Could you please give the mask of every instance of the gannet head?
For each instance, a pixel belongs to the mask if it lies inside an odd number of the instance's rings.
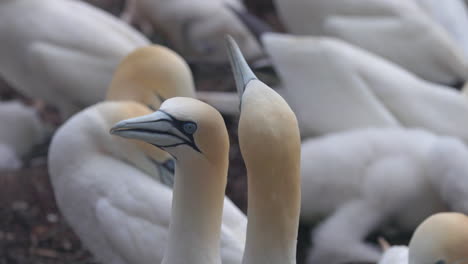
[[[208,160],[210,162],[222,161],[223,164],[228,160],[227,155],[229,147],[229,142],[226,128],[222,117],[219,112],[207,104],[192,98],[177,97],[166,100],[162,105],[160,109],[151,114],[135,118],[124,120],[118,123],[112,128],[111,133],[117,135],[127,138],[142,140],[158,147],[168,152],[178,161]]]
[[[115,72],[107,94],[107,100],[131,100],[139,102],[146,105],[154,110],[158,109],[163,101],[169,98],[178,96],[191,97],[195,97],[194,81],[190,70],[186,62],[177,54],[168,48],[158,45],[151,45],[137,49],[131,53],[120,63]]]
[[[228,54],[230,58],[238,93],[241,99],[241,114],[239,124],[239,135],[241,144],[241,148],[251,148],[256,154],[261,149],[253,146],[264,143],[267,150],[266,154],[273,155],[269,151],[274,147],[282,151],[292,147],[291,151],[294,152],[300,149],[300,141],[297,120],[294,113],[284,99],[272,89],[258,79],[248,65],[235,41],[231,37],[227,37]],[[277,142],[274,146],[266,142]],[[297,158],[300,151],[298,151],[293,156]],[[246,133],[244,138],[242,139],[244,131]]]
[[[460,213],[440,213],[432,216],[425,220],[415,231],[409,245],[409,264],[423,264],[427,263],[436,264],[468,264],[468,217]]]

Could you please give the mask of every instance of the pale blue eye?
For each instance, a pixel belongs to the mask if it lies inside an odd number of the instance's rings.
[[[191,135],[192,134],[197,130],[197,125],[195,123],[191,122],[187,122],[183,124],[183,128],[184,132]]]

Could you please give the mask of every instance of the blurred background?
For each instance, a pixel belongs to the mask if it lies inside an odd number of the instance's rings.
[[[468,109],[464,88],[468,75],[465,51],[468,47],[468,18],[464,1],[452,2],[443,8],[441,2],[424,0],[404,1],[391,0],[385,1],[348,1],[356,4],[331,6],[333,0],[311,1],[315,9],[300,8],[305,1],[293,1],[289,10],[287,1],[275,1],[281,3],[281,13],[271,0],[244,0],[240,5],[245,5],[247,13],[263,22],[250,27],[255,44],[246,41],[246,56],[260,79],[286,97],[299,119],[303,140],[363,127],[397,127],[425,129],[439,136],[450,136],[465,142],[468,138],[468,122],[464,122]],[[61,215],[55,200],[48,172],[47,155],[52,132],[67,120],[68,112],[65,117],[59,106],[51,104],[45,100],[20,91],[15,85],[6,81],[11,73],[0,68],[0,100],[5,102],[16,100],[33,109],[48,132],[48,140],[34,144],[18,158],[4,161],[9,169],[0,170],[0,264],[89,264],[98,263],[85,248]],[[176,29],[183,32],[182,37],[169,35],[167,28],[149,27],[142,11],[125,14],[128,3],[123,0],[82,0],[104,11],[123,19],[152,42],[167,46],[182,55],[192,70],[197,92],[221,92],[232,104],[218,104],[229,131],[231,143],[227,195],[243,212],[247,212],[247,190],[246,171],[239,149],[237,135],[237,107],[236,90],[230,66],[215,47],[191,39],[195,47],[185,47],[190,26],[198,17],[188,19]],[[383,237],[391,244],[408,244],[415,227],[400,228],[398,221],[390,218],[365,236],[365,241],[380,251],[379,238]],[[299,230],[297,260],[299,264],[305,263],[315,229],[327,215],[319,215],[301,222]],[[259,39],[261,31],[327,36],[343,40],[337,43],[328,40],[280,39],[264,39],[263,45]],[[8,57],[8,50],[16,43],[14,38],[9,45],[0,43],[0,58],[8,58],[12,60],[2,65],[5,70],[15,57]],[[459,170],[455,181],[461,186],[468,185],[468,170]],[[205,25],[192,34],[210,35],[203,30],[213,28]],[[1,36],[2,40],[15,35],[14,29]],[[319,88],[315,97],[308,85]],[[199,95],[209,103],[218,100]],[[308,50],[302,47],[316,45],[318,49]],[[449,202],[444,209],[455,210]],[[463,205],[456,208],[460,211],[468,209]],[[391,195],[406,196],[396,191]],[[363,263],[351,260],[342,263]],[[407,154],[420,151],[401,151]],[[317,26],[306,29],[310,23]],[[352,91],[342,89],[348,85]],[[414,2],[418,4],[406,4],[401,2]],[[315,61],[307,61],[309,55]],[[467,198],[460,195],[459,200]]]

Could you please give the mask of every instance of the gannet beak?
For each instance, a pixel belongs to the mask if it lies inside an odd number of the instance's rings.
[[[241,99],[246,87],[250,81],[254,80],[258,80],[258,79],[253,72],[247,63],[244,57],[234,39],[230,36],[226,36],[226,45],[229,58],[233,73],[236,85],[237,90]]]
[[[194,142],[193,136],[183,132],[179,126],[181,122],[170,115],[161,110],[159,110],[151,114],[125,120],[119,122],[111,128],[110,133],[121,137],[141,140],[154,145],[160,148],[164,149],[186,144],[199,151]]]

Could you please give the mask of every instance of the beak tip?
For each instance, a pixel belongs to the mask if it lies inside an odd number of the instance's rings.
[[[127,122],[124,120],[122,121],[121,121],[115,124],[109,131],[110,134],[114,135],[118,135],[118,132],[122,130],[121,129],[126,127]]]
[[[242,96],[248,83],[252,80],[256,80],[257,78],[247,63],[239,47],[233,37],[227,34],[225,37],[226,42],[226,46],[229,59],[233,72],[237,90],[240,98],[242,98]]]

